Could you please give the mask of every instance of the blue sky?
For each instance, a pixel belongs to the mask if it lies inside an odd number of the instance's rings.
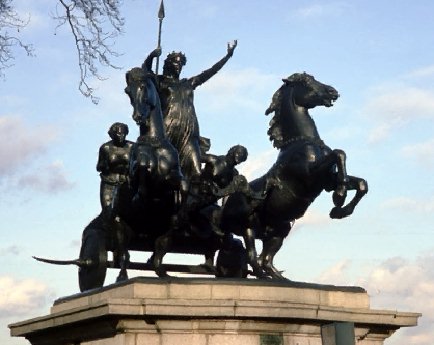
[[[225,54],[227,42],[237,38],[238,45],[233,57],[216,77],[196,90],[195,102],[202,135],[212,138],[212,153],[224,154],[231,145],[242,144],[249,149],[249,159],[239,169],[251,179],[259,176],[271,166],[277,155],[266,135],[269,119],[263,115],[282,78],[303,70],[337,89],[341,96],[332,108],[317,108],[312,113],[322,138],[331,147],[346,150],[348,173],[368,179],[370,191],[351,217],[343,220],[330,220],[327,215],[332,206],[331,195],[325,193],[316,200],[304,219],[297,222],[276,258],[276,265],[291,280],[362,286],[368,290],[373,308],[423,312],[419,327],[399,330],[386,345],[431,345],[434,334],[434,235],[434,83],[434,4],[430,0],[400,1],[256,1],[166,0],[162,42],[163,57],[173,50],[185,52],[188,61],[182,76],[190,77],[209,67]],[[70,259],[78,257],[81,233],[86,224],[99,213],[99,176],[95,169],[99,145],[108,140],[107,129],[115,121],[126,122],[130,128],[129,140],[134,140],[138,133],[124,88],[124,73],[131,67],[138,66],[156,45],[158,0],[127,1],[121,10],[126,20],[125,34],[117,39],[116,49],[124,54],[115,61],[121,70],[100,70],[107,80],[93,82],[101,102],[96,106],[78,92],[78,68],[72,38],[65,28],[56,29],[50,15],[55,9],[55,0],[18,0],[21,13],[31,13],[30,24],[22,33],[23,39],[34,44],[36,56],[30,58],[18,50],[14,66],[7,70],[5,80],[0,82],[0,194],[0,325],[0,344],[25,345],[26,340],[9,338],[7,324],[47,313],[54,299],[78,292],[76,268],[50,266],[35,262],[31,255]],[[110,272],[105,284],[113,283],[117,272]],[[146,260],[149,254],[135,254],[135,260]],[[200,263],[202,258],[180,258]]]

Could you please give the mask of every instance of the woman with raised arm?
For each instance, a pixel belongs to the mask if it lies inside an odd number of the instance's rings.
[[[222,68],[232,55],[237,45],[237,40],[232,44],[228,44],[227,54],[220,60],[210,68],[193,77],[180,79],[182,68],[186,63],[186,58],[184,54],[180,52],[173,52],[168,55],[164,63],[163,70],[163,74],[157,76],[157,88],[158,86],[163,111],[164,121],[167,136],[179,153],[181,168],[184,176],[189,177],[201,174],[200,144],[199,127],[194,105],[194,90],[200,85],[206,82]],[[152,60],[161,54],[161,49],[157,48],[148,56],[143,65],[143,68],[150,72],[152,65]]]

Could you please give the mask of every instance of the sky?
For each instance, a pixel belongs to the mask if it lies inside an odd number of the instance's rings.
[[[331,195],[325,192],[314,202],[303,219],[296,222],[274,262],[290,280],[327,284],[363,286],[371,296],[371,308],[423,313],[418,326],[401,329],[386,341],[386,345],[431,345],[434,337],[434,38],[434,3],[430,0],[360,0],[351,1],[287,0],[259,1],[165,0],[162,40],[163,58],[172,51],[183,51],[188,59],[181,76],[191,77],[208,68],[226,54],[227,42],[237,39],[238,45],[231,59],[218,74],[195,91],[195,105],[202,135],[211,138],[211,153],[224,154],[232,145],[241,144],[249,149],[249,158],[239,168],[250,180],[260,176],[270,168],[278,155],[266,135],[269,119],[264,114],[273,94],[282,84],[281,79],[294,73],[306,71],[320,81],[336,88],[341,96],[332,108],[317,108],[310,112],[326,145],[346,151],[348,173],[366,179],[370,190],[349,218],[334,221],[327,217],[332,205]],[[61,259],[78,258],[82,230],[99,212],[99,176],[95,168],[99,146],[109,140],[107,131],[112,122],[125,122],[131,127],[128,139],[135,140],[138,134],[128,97],[124,93],[126,70],[141,64],[149,52],[157,46],[159,0],[127,0],[121,9],[126,21],[123,35],[116,39],[115,47],[122,55],[113,61],[120,69],[102,69],[105,80],[92,82],[100,101],[97,106],[78,92],[79,72],[71,34],[52,20],[56,2],[47,0],[16,0],[20,13],[30,14],[30,24],[19,34],[35,46],[35,57],[29,57],[17,50],[14,63],[0,83],[0,344],[27,345],[25,338],[10,338],[7,324],[47,314],[55,299],[78,292],[77,269],[71,266],[51,266],[34,261],[31,255]],[[146,261],[150,253],[132,253],[135,261]],[[176,260],[201,263],[203,258],[181,256]],[[108,272],[105,285],[113,283],[118,272]],[[129,276],[144,275],[134,270]]]

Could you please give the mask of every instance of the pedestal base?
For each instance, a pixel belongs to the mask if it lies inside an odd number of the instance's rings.
[[[379,345],[397,329],[407,326],[415,326],[421,314],[369,309],[369,297],[364,289],[356,287],[342,287],[290,282],[280,283],[256,280],[230,280],[175,278],[168,279],[146,278],[136,278],[122,284],[118,284],[57,300],[48,315],[10,325],[11,336],[24,336],[34,345],[224,345],[322,345],[321,327],[334,322],[354,322],[354,335],[358,345]]]

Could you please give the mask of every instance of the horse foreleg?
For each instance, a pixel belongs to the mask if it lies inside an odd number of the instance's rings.
[[[330,154],[326,155],[319,165],[315,167],[314,171],[317,173],[323,173],[326,171],[330,172],[330,169],[335,165],[337,171],[336,171],[333,184],[333,187],[325,189],[329,191],[334,190],[333,197],[333,202],[336,207],[342,207],[346,200],[349,180],[347,173],[346,166],[346,154],[343,150],[335,149]]]
[[[273,278],[283,280],[288,280],[281,273],[281,272],[274,267],[273,261],[274,257],[281,247],[283,243],[284,237],[272,237],[263,241],[263,249],[261,254],[262,266],[265,272]]]
[[[323,174],[329,171],[335,164],[337,171],[337,175],[338,189],[342,187],[345,191],[345,185],[349,182],[346,167],[346,154],[343,150],[337,149],[333,149],[330,153],[324,154],[323,159],[311,163],[312,165],[309,170],[309,174],[314,175]]]
[[[346,153],[342,150],[336,149],[332,151],[336,158],[337,176],[337,181],[338,183],[335,190],[333,194],[333,201],[336,207],[341,207],[345,202],[347,195],[348,186],[349,178],[347,174],[346,167]]]
[[[330,213],[330,217],[336,219],[341,219],[348,216],[352,214],[356,206],[368,191],[368,186],[367,181],[361,178],[356,177],[352,176],[348,176],[348,182],[345,187],[349,190],[357,190],[352,200],[346,205],[342,207],[337,205],[332,209]]]
[[[258,262],[257,253],[255,242],[255,238],[256,239],[254,230],[250,228],[247,228],[243,236],[247,252],[248,261],[251,267],[252,267],[253,273],[257,278],[266,278],[266,276],[263,271]]]
[[[117,253],[118,262],[120,267],[120,271],[118,276],[115,282],[119,282],[128,280],[127,268],[128,268],[130,256],[128,250],[127,252],[126,250],[121,253]]]
[[[347,184],[349,181],[346,168],[346,153],[342,150],[338,149],[334,149],[333,151],[333,155],[335,156],[336,161],[337,173],[338,183],[343,184]]]
[[[173,236],[170,230],[169,232],[157,238],[155,245],[155,250],[153,254],[153,264],[155,272],[159,277],[168,277],[167,271],[163,268],[162,263],[163,259],[165,255],[170,249],[172,245],[173,241]]]
[[[205,263],[202,265],[208,268],[210,268],[214,267],[214,259],[216,251],[217,250],[210,250],[205,253]]]

